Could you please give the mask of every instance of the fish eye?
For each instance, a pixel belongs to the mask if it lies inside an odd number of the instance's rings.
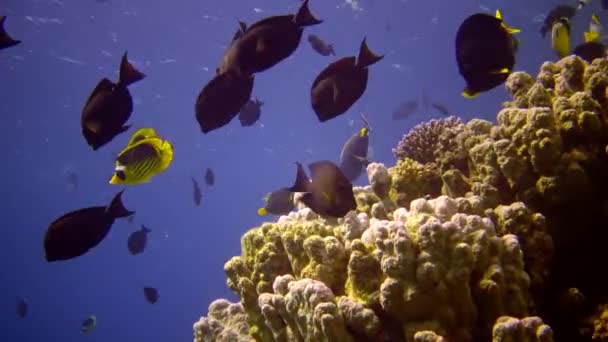
[[[126,176],[124,172],[125,171],[119,170],[121,171],[116,171],[116,175],[119,179],[124,180],[125,180]]]

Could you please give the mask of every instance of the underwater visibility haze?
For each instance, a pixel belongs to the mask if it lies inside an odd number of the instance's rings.
[[[0,341],[407,341],[608,341],[608,282],[603,274],[602,246],[608,241],[608,119],[606,33],[602,24],[608,21],[608,0],[479,1],[409,0],[192,0],[170,1],[118,0],[3,0],[0,4],[0,135],[3,149],[0,261]]]

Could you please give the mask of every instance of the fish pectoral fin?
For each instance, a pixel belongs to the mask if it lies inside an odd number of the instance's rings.
[[[510,73],[510,69],[508,68],[501,68],[503,69],[499,69],[491,72],[494,74],[506,74]]]
[[[480,94],[477,92],[471,91],[470,89],[466,88],[465,88],[461,94],[464,98],[471,99],[475,98]]]

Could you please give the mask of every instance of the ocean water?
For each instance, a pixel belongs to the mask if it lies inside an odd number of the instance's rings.
[[[193,325],[214,298],[237,299],[226,287],[222,264],[232,256],[240,254],[240,238],[245,231],[268,219],[256,215],[265,193],[294,182],[296,161],[307,163],[324,159],[337,161],[342,145],[360,126],[359,113],[365,113],[372,126],[373,160],[391,165],[396,161],[390,150],[411,127],[438,114],[421,112],[403,121],[392,121],[391,114],[400,102],[418,97],[425,88],[431,99],[438,101],[465,120],[477,117],[493,121],[501,103],[509,99],[502,85],[472,101],[459,96],[465,83],[458,73],[454,54],[454,36],[462,20],[474,13],[501,10],[508,25],[522,29],[516,67],[535,76],[542,61],[556,59],[547,39],[543,40],[539,33],[542,17],[557,1],[531,1],[359,0],[358,5],[340,0],[310,0],[310,10],[324,23],[306,29],[299,47],[291,57],[256,77],[253,95],[264,102],[260,121],[251,127],[241,127],[237,119],[219,130],[202,135],[194,116],[194,102],[199,91],[211,77],[237,27],[237,19],[250,23],[267,16],[294,13],[301,3],[296,0],[186,0],[164,1],[124,0],[2,0],[0,14],[8,17],[4,28],[22,44],[0,51],[0,138],[3,154],[0,183],[2,189],[0,255],[0,341],[191,341]],[[123,187],[125,207],[136,212],[133,222],[118,219],[105,241],[84,256],[67,262],[46,263],[41,241],[50,222],[66,212],[88,206],[105,205]],[[90,150],[80,132],[80,112],[90,93],[101,77],[117,80],[120,57],[126,50],[133,64],[148,77],[129,87],[136,106],[129,122],[134,127],[97,151]],[[329,63],[339,57],[355,55],[364,36],[371,50],[386,57],[371,67],[366,93],[345,115],[320,124],[310,107],[310,87],[317,74]],[[151,127],[174,145],[175,160],[166,172],[155,177],[150,183],[124,187],[109,184],[115,158],[138,127]],[[146,252],[132,257],[126,247],[127,236],[143,224],[152,229]],[[305,38],[311,32],[333,44],[338,57],[316,55]],[[153,306],[144,300],[141,286],[157,286],[161,299]],[[80,332],[81,321],[90,315],[97,315],[97,328],[85,337]],[[193,204],[191,176],[198,178],[203,194],[200,208]],[[26,318],[15,315],[16,299],[25,298],[30,308]],[[213,187],[204,186],[203,175],[207,166],[215,170],[216,182]],[[69,184],[69,174],[78,175],[77,188]],[[600,6],[592,2],[586,12]],[[578,28],[572,36],[583,36]],[[366,184],[364,176],[356,184]]]

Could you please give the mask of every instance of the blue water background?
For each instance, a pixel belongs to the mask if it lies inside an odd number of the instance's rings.
[[[403,101],[417,97],[427,88],[430,99],[440,101],[466,120],[476,117],[493,121],[502,101],[509,100],[503,86],[470,101],[459,96],[464,84],[455,64],[453,39],[460,22],[472,13],[500,8],[507,24],[522,29],[517,68],[535,75],[542,61],[555,59],[548,40],[540,38],[538,17],[554,5],[556,1],[530,1],[360,0],[361,12],[338,0],[311,0],[310,9],[325,23],[306,29],[300,46],[291,58],[256,76],[253,95],[265,102],[260,123],[244,129],[236,119],[228,126],[203,136],[195,120],[193,108],[197,93],[210,78],[237,26],[237,18],[250,23],[269,15],[294,13],[301,2],[294,0],[224,1],[64,0],[2,0],[0,15],[7,15],[6,30],[23,44],[0,52],[0,141],[3,153],[0,181],[2,192],[0,254],[0,341],[81,341],[80,322],[92,313],[98,317],[98,327],[86,337],[87,342],[128,341],[191,341],[193,322],[206,313],[209,302],[218,297],[236,298],[225,285],[223,263],[240,252],[241,234],[264,221],[256,213],[266,192],[293,183],[296,161],[307,163],[322,159],[337,160],[342,144],[360,127],[359,112],[366,114],[374,130],[371,139],[374,160],[393,165],[391,149],[412,126],[438,114],[420,112],[408,120],[393,122],[390,114]],[[123,196],[126,207],[137,212],[133,224],[118,219],[107,238],[87,255],[71,261],[48,264],[43,258],[42,237],[49,223],[66,212],[87,206],[106,205],[121,187],[108,184],[117,154],[124,147],[135,128],[152,127],[174,144],[175,158],[170,168],[147,184],[128,187]],[[334,44],[338,57],[356,55],[364,36],[373,51],[387,56],[371,68],[367,92],[345,115],[321,125],[310,107],[309,91],[316,74],[336,58],[317,55],[305,39],[311,32]],[[80,132],[80,112],[88,96],[101,77],[117,80],[120,57],[126,50],[132,63],[148,77],[130,87],[136,105],[130,121],[135,127],[95,153],[87,146]],[[126,237],[143,223],[152,230],[146,252],[136,257],[128,255]],[[574,20],[574,41],[579,43],[593,7]],[[141,290],[144,285],[158,287],[161,299],[155,306],[145,302]],[[193,205],[190,176],[197,177],[204,191],[200,208]],[[18,297],[24,297],[30,305],[29,315],[21,320],[14,312]],[[217,173],[215,187],[204,187],[203,172],[209,166]],[[67,173],[76,172],[80,181],[76,191],[67,191]],[[364,176],[356,184],[366,184]]]

